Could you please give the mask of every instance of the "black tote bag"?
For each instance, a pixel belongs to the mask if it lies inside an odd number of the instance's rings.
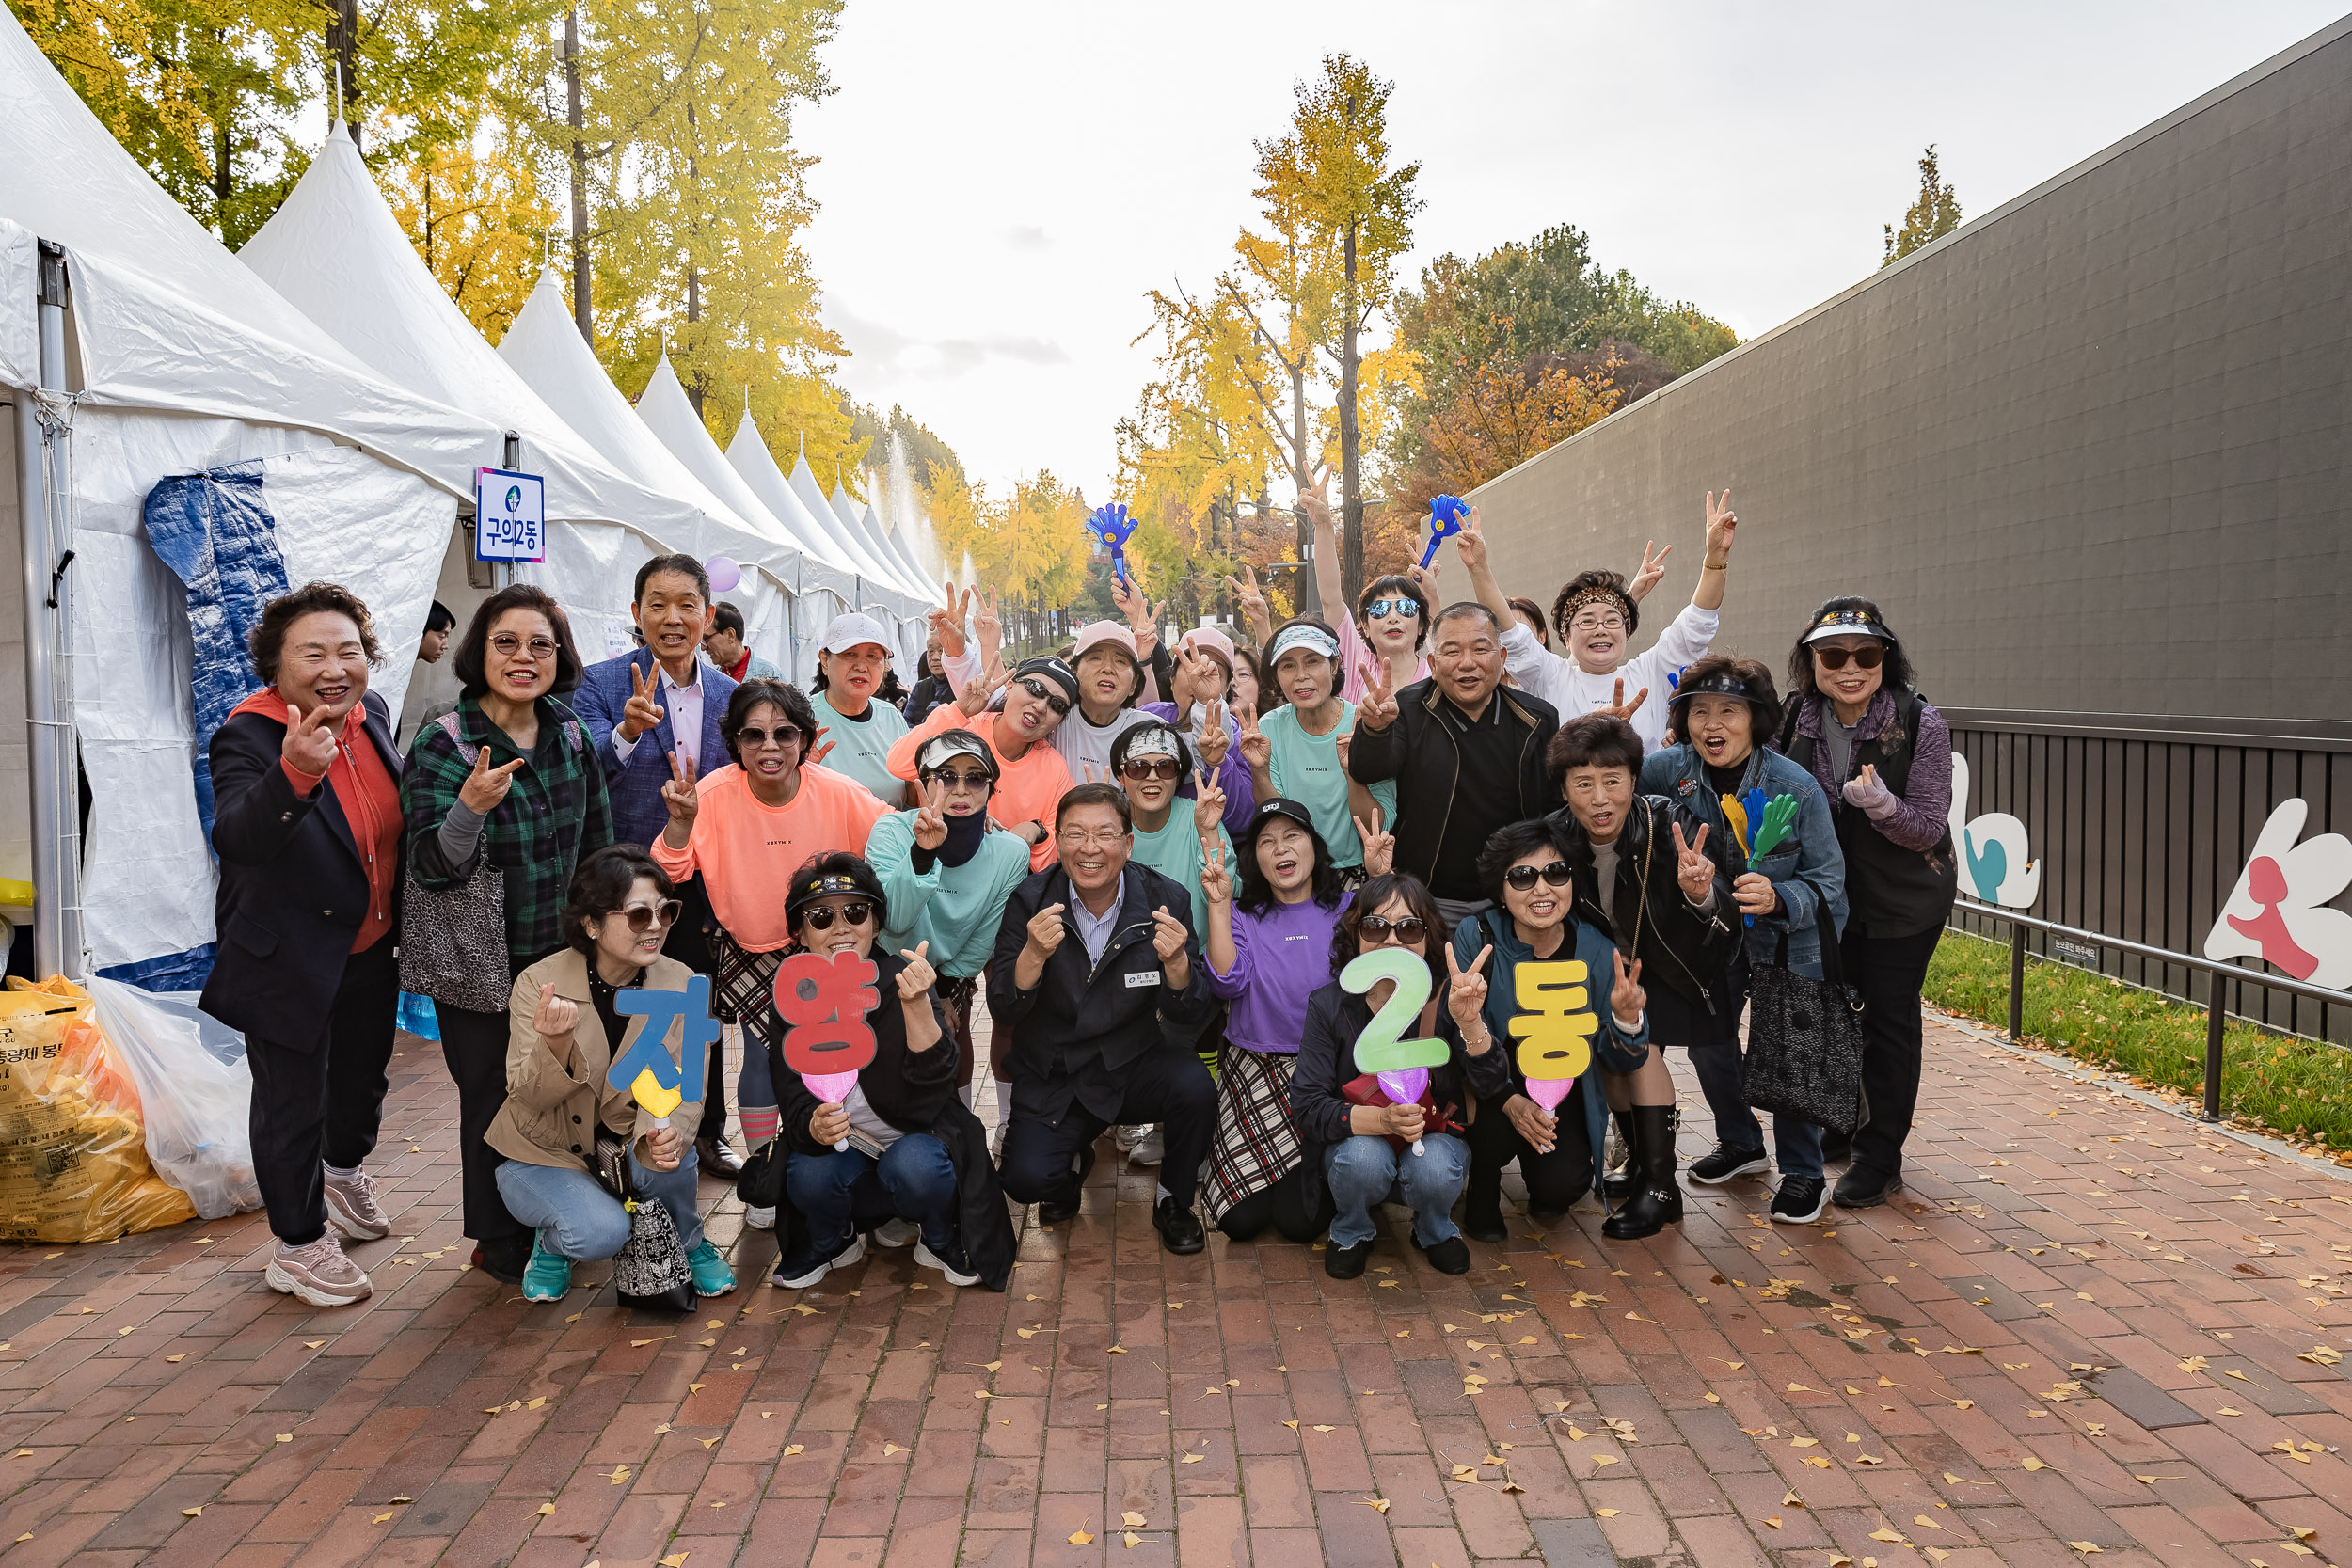
[[[1747,1101],[1754,1109],[1808,1119],[1839,1135],[1850,1134],[1859,1123],[1859,1092],[1864,1044],[1862,1027],[1864,1003],[1859,991],[1842,980],[1842,956],[1826,900],[1817,897],[1817,920],[1825,978],[1815,979],[1796,974],[1787,967],[1788,934],[1780,935],[1773,964],[1755,966],[1751,976],[1749,1034],[1742,1075]]]

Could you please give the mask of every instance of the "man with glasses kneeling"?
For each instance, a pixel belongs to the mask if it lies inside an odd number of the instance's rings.
[[[1182,1037],[1197,1033],[1213,1005],[1201,969],[1189,890],[1132,861],[1131,809],[1121,790],[1091,782],[1070,788],[1057,804],[1054,840],[1060,863],[1030,877],[1008,902],[989,967],[989,1005],[996,1031],[1012,1037],[1011,1113],[1002,1156],[1003,1190],[1016,1201],[1040,1204],[1040,1220],[1051,1225],[1075,1216],[1097,1139],[1113,1125],[1161,1123],[1167,1148],[1152,1218],[1167,1250],[1180,1255],[1200,1252],[1205,1237],[1192,1208],[1199,1174],[1214,1133],[1217,1089],[1196,1053],[1168,1043],[1163,1019]]]

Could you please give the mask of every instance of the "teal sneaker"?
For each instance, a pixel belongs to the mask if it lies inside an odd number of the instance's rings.
[[[526,1300],[537,1302],[553,1302],[562,1300],[568,1291],[571,1281],[571,1260],[547,1251],[535,1235],[523,1275],[522,1291]]]
[[[735,1273],[713,1244],[706,1240],[689,1252],[687,1259],[697,1295],[704,1298],[715,1297],[732,1292],[738,1282]]]

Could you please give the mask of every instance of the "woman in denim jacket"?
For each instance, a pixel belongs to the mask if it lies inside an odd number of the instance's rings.
[[[1813,979],[1823,976],[1817,915],[1826,901],[1834,929],[1842,930],[1846,918],[1845,864],[1826,796],[1809,771],[1766,746],[1781,710],[1772,674],[1759,661],[1717,655],[1697,661],[1685,673],[1670,707],[1671,733],[1682,739],[1645,759],[1640,790],[1672,799],[1706,823],[1708,848],[1732,876],[1735,902],[1754,922],[1731,958],[1727,987],[1735,997],[1745,994],[1751,966],[1772,964],[1785,938],[1788,971]],[[1737,1005],[1717,1014],[1722,1028],[1713,1037],[1691,1041],[1692,1063],[1715,1117],[1719,1146],[1689,1167],[1692,1180],[1714,1185],[1765,1170],[1762,1128],[1743,1093]],[[1826,1192],[1820,1126],[1795,1117],[1775,1116],[1774,1141],[1781,1177],[1770,1212],[1777,1222],[1809,1223],[1820,1214]],[[1786,837],[1753,870],[1743,863],[1720,800],[1724,795],[1741,798],[1753,789],[1797,798],[1799,811]]]

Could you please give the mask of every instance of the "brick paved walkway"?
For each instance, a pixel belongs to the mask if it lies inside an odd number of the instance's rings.
[[[622,1314],[593,1288],[542,1307],[461,1265],[448,1086],[435,1049],[404,1039],[383,1160],[402,1236],[358,1249],[378,1290],[363,1308],[314,1312],[261,1285],[266,1230],[256,1215],[87,1247],[0,1251],[0,1564],[1300,1564],[1653,1563],[2059,1564],[2097,1549],[2106,1563],[2352,1563],[2351,1391],[2321,1345],[2352,1338],[2342,1277],[2352,1243],[2352,1185],[1936,1027],[1908,1193],[1896,1206],[1794,1230],[1762,1223],[1759,1185],[1692,1196],[1689,1222],[1650,1243],[1603,1245],[1591,1209],[1538,1236],[1525,1219],[1462,1280],[1434,1275],[1391,1228],[1362,1280],[1329,1282],[1316,1254],[1278,1242],[1168,1259],[1148,1223],[1151,1175],[1100,1164],[1075,1233],[1029,1227],[1009,1292],[953,1291],[898,1252],[799,1293],[763,1283],[772,1246],[712,1184],[713,1232],[751,1284],[687,1321]]]

